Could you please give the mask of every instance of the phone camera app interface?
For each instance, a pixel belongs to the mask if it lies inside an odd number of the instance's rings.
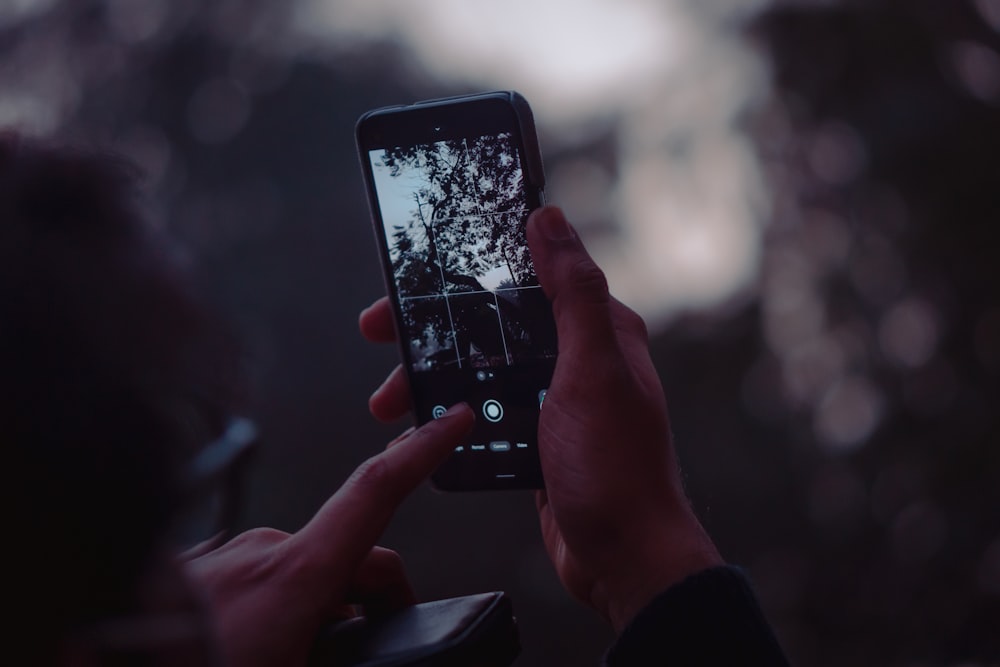
[[[485,369],[531,363],[555,357],[556,345],[550,307],[538,283],[525,238],[527,203],[520,159],[510,133],[467,139],[456,139],[407,147],[372,150],[369,155],[385,233],[393,279],[397,288],[413,372],[453,369]]]

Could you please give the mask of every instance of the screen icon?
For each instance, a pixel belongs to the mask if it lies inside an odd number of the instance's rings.
[[[502,405],[496,399],[490,399],[484,402],[482,410],[484,417],[491,422],[496,423],[502,420],[504,413]]]
[[[435,405],[432,410],[432,417],[435,419],[442,417],[447,411],[445,407],[441,405]]]
[[[490,451],[509,451],[511,448],[510,442],[506,441],[492,441],[490,444]]]
[[[538,399],[539,409],[541,409],[545,398],[547,394],[547,389],[541,389],[538,394]]]

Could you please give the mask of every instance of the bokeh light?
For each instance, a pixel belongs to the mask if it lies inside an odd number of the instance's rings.
[[[615,292],[643,314],[656,332],[681,310],[721,304],[749,286],[759,267],[760,226],[767,209],[763,186],[747,137],[737,128],[737,121],[767,87],[761,60],[729,31],[724,20],[761,3],[735,2],[712,20],[684,1],[634,0],[619,2],[556,0],[545,2],[468,3],[457,0],[411,3],[400,0],[302,1],[298,8],[296,27],[322,48],[343,48],[343,39],[365,43],[393,40],[401,44],[435,77],[474,89],[517,89],[530,100],[550,151],[571,143],[595,124],[614,124],[619,132],[611,148],[614,163],[622,166],[613,180],[600,165],[572,162],[549,169],[549,200],[582,214],[575,219],[604,269]]]
[[[367,415],[366,394],[398,360],[392,350],[365,347],[356,331],[356,312],[384,292],[351,134],[356,118],[371,107],[489,89],[519,89],[536,113],[548,179],[547,198],[564,207],[619,296],[650,324],[652,356],[665,384],[688,491],[725,556],[747,567],[795,664],[905,665],[932,663],[979,664],[1000,613],[999,449],[1000,301],[996,292],[997,170],[1000,136],[1000,0],[869,0],[512,0],[492,3],[455,0],[217,0],[9,0],[0,3],[0,128],[119,151],[142,166],[151,218],[181,240],[204,288],[241,330],[265,442],[251,490],[247,522],[295,529],[359,461],[396,433]],[[510,496],[454,499],[424,494],[405,507],[386,539],[404,553],[422,596],[445,596],[502,586],[513,592],[525,632],[525,665],[595,664],[610,637],[604,627],[564,596],[538,544],[530,499]]]

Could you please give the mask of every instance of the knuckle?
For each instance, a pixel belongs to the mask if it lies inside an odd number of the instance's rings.
[[[589,257],[578,259],[570,268],[569,275],[574,291],[582,300],[593,303],[606,303],[609,298],[609,292],[607,280],[605,274]]]
[[[364,489],[369,488],[380,488],[388,485],[391,479],[391,472],[390,467],[384,456],[380,455],[376,455],[363,462],[357,467],[348,480],[348,484],[353,487]]]
[[[289,534],[280,530],[268,527],[258,527],[246,531],[233,538],[232,543],[235,545],[243,544],[257,546],[268,546],[278,544],[289,538]]]
[[[214,576],[218,585],[222,587],[231,586],[235,588],[248,585],[259,585],[283,576],[284,570],[281,557],[290,534],[271,528],[256,528],[244,532],[236,536],[220,550],[223,554],[225,567],[217,569]]]
[[[380,573],[389,574],[404,570],[404,562],[399,553],[391,549],[380,547],[374,547],[371,556],[374,566]]]
[[[637,313],[628,307],[624,307],[622,316],[623,322],[623,326],[627,329],[643,339],[648,339],[648,328],[644,319]]]

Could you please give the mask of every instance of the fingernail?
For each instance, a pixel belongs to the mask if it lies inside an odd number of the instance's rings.
[[[538,222],[545,237],[552,241],[566,241],[574,238],[574,232],[560,209],[555,207],[547,207],[540,212]]]

